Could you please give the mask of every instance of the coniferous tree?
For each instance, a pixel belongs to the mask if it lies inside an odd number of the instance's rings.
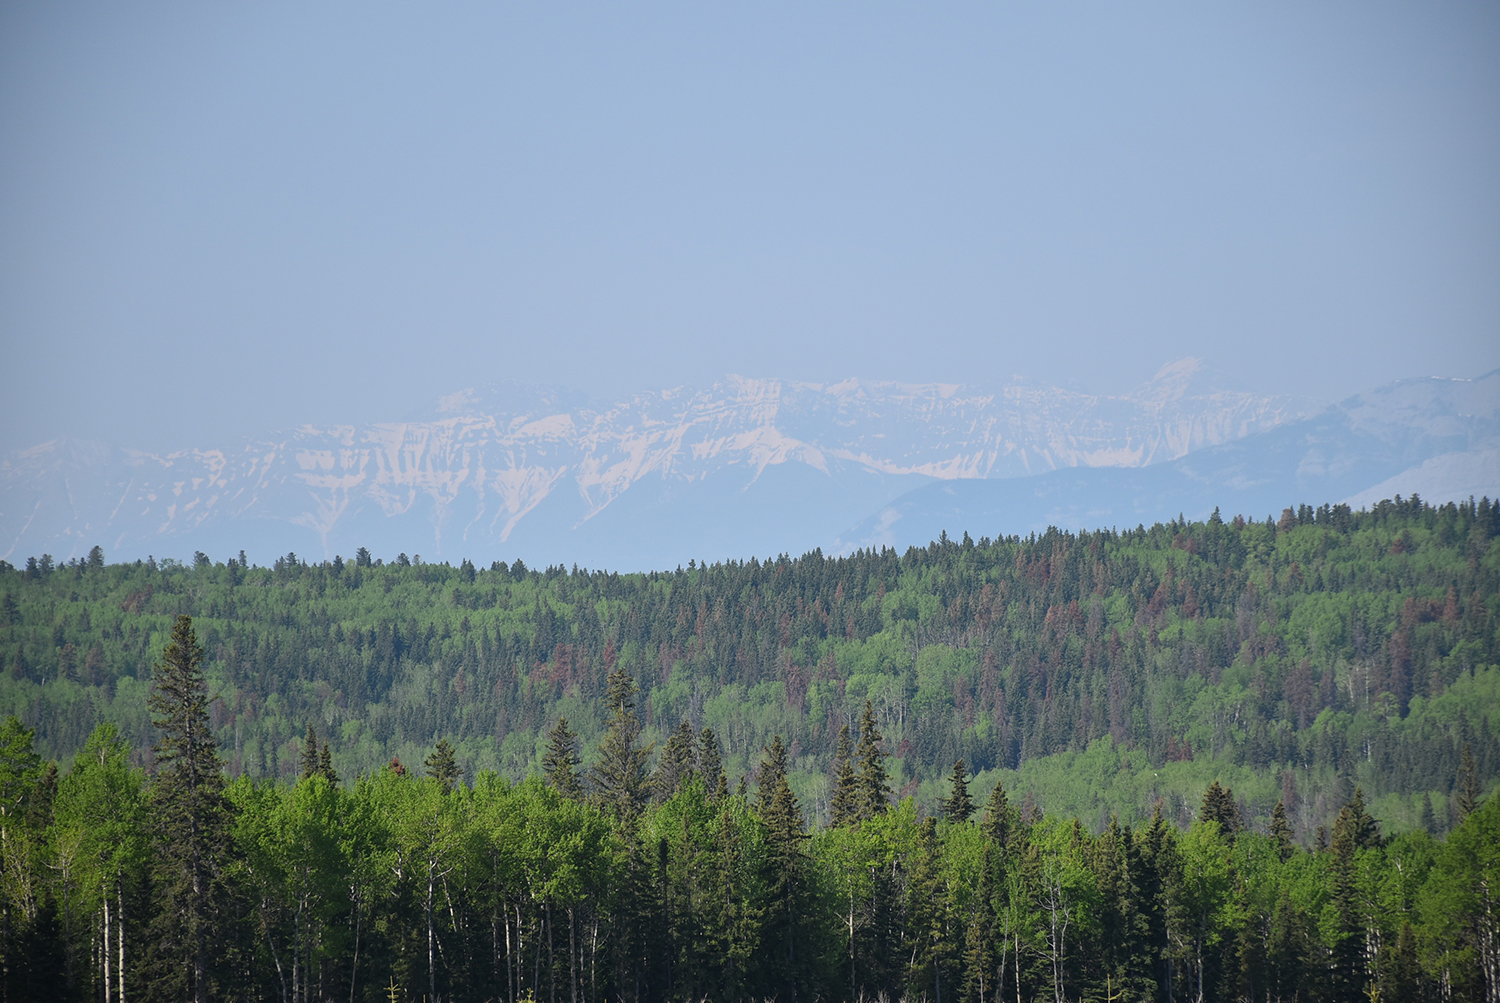
[[[997,781],[987,802],[984,816],[980,827],[989,841],[1002,849],[1008,844],[1011,824],[1011,811],[1003,784]]]
[[[305,780],[319,773],[319,757],[318,740],[313,725],[309,723],[302,747],[300,778]]]
[[[445,792],[450,792],[462,776],[462,770],[457,763],[455,750],[447,738],[438,741],[424,763],[427,776],[437,781]]]
[[[207,714],[208,695],[202,669],[204,649],[198,644],[190,616],[178,616],[170,640],[155,667],[149,703],[160,737],[154,749],[157,772],[151,791],[157,865],[164,906],[154,946],[158,956],[156,986],[165,994],[204,1003],[220,995],[214,972],[227,895],[224,885],[232,820],[231,806],[224,795],[224,777]]]
[[[1361,787],[1357,787],[1347,807],[1356,847],[1362,849],[1378,848],[1383,842],[1378,823],[1366,808]]]
[[[985,1003],[997,988],[993,976],[994,966],[995,916],[994,903],[996,890],[994,858],[999,851],[988,839],[983,847],[980,878],[966,927],[962,963],[963,975],[962,996],[966,1003]]]
[[[951,788],[949,796],[942,802],[941,809],[945,818],[953,822],[967,822],[974,812],[974,803],[968,791],[966,765],[963,759],[959,759],[954,765],[950,781]]]
[[[1465,742],[1461,755],[1461,763],[1455,793],[1456,821],[1460,826],[1478,807],[1480,791],[1477,766],[1469,743]]]
[[[1223,788],[1217,780],[1211,783],[1204,795],[1199,815],[1200,820],[1217,822],[1226,841],[1232,844],[1236,835],[1242,827],[1241,817],[1231,789]]]
[[[565,798],[576,801],[580,800],[582,795],[577,769],[580,764],[577,737],[571,730],[565,717],[560,717],[548,735],[548,748],[542,763],[544,774],[550,786]]]
[[[323,741],[318,760],[318,773],[324,777],[331,786],[337,786],[340,782],[340,778],[332,763],[331,751],[328,743]]]
[[[762,802],[761,817],[766,830],[767,864],[766,944],[773,960],[768,971],[767,996],[794,1001],[813,996],[808,979],[812,946],[806,930],[810,888],[806,871],[808,866],[803,845],[807,837],[800,806],[788,783],[785,768],[785,751],[779,736],[775,736],[760,772]]]
[[[598,757],[594,770],[594,788],[598,802],[624,824],[632,824],[647,801],[649,782],[644,768],[651,749],[639,745],[640,726],[634,711],[635,682],[622,668],[616,668],[608,678],[608,700],[611,713],[610,722],[598,749]]]
[[[1277,842],[1281,859],[1286,862],[1295,852],[1293,832],[1287,816],[1283,800],[1278,800],[1273,810],[1270,833]]]
[[[721,749],[715,733],[706,726],[700,733],[698,738],[700,770],[706,791],[712,802],[716,804],[728,795],[727,782],[723,769]]]
[[[867,699],[861,719],[861,734],[856,752],[858,764],[859,816],[863,820],[885,812],[890,802],[891,791],[884,761],[887,756],[882,746],[883,738],[877,726],[871,702]]]
[[[830,801],[831,824],[836,827],[849,825],[859,820],[861,813],[861,803],[853,761],[853,748],[848,725],[841,726],[838,737],[832,767],[833,792]]]
[[[1363,961],[1364,917],[1358,889],[1355,855],[1363,826],[1355,806],[1351,803],[1342,808],[1334,826],[1331,849],[1330,890],[1335,917],[1332,957],[1330,998],[1338,1003],[1354,1003],[1364,996],[1367,979]]]
[[[682,721],[677,729],[668,740],[662,753],[652,785],[657,802],[665,801],[678,792],[697,770],[697,744],[695,734],[687,721]]]
[[[1424,792],[1419,819],[1420,827],[1432,837],[1438,834],[1436,817],[1432,807],[1430,792]]]
[[[775,735],[765,751],[766,757],[761,766],[757,778],[756,808],[764,818],[769,810],[780,783],[786,780],[788,765],[788,754],[780,735]]]

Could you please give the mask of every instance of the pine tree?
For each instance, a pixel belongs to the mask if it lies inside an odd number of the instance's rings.
[[[951,789],[950,795],[941,803],[941,809],[945,818],[952,822],[967,822],[974,810],[974,803],[968,791],[966,772],[966,765],[963,759],[959,759],[954,765],[952,775],[950,779]]]
[[[301,756],[301,779],[305,780],[319,773],[318,740],[313,724],[309,723],[302,747]]]
[[[1419,821],[1421,828],[1430,835],[1435,837],[1438,833],[1437,823],[1430,796],[1430,792],[1424,792]]]
[[[1288,861],[1295,852],[1293,831],[1287,816],[1283,800],[1279,800],[1273,810],[1270,833],[1277,842],[1279,849],[1280,856],[1283,862]]]
[[[566,717],[560,717],[548,735],[548,748],[543,759],[543,771],[550,786],[565,798],[576,801],[581,800],[582,792],[577,772],[580,761],[577,746],[577,736],[570,730]]]
[[[924,819],[919,830],[908,883],[906,908],[907,920],[905,955],[911,959],[908,975],[908,998],[931,996],[942,999],[946,982],[952,977],[948,954],[951,946],[948,931],[948,895],[942,879],[942,855],[934,817]],[[950,995],[960,986],[947,984],[947,990]]]
[[[598,760],[594,768],[594,788],[599,804],[614,814],[623,825],[631,826],[646,803],[649,783],[644,766],[651,750],[639,745],[640,726],[634,711],[635,681],[621,668],[617,668],[608,676],[608,700],[611,712],[610,722],[598,749]]]
[[[428,776],[438,782],[445,793],[451,791],[462,776],[462,771],[457,763],[454,747],[444,738],[437,742],[432,753],[428,756],[424,763]]]
[[[700,771],[703,778],[705,788],[712,802],[716,804],[728,795],[727,780],[723,771],[721,749],[715,733],[709,728],[704,727],[698,737]]]
[[[202,668],[204,649],[198,644],[190,616],[178,616],[169,642],[155,667],[149,704],[160,738],[154,747],[157,775],[151,789],[158,871],[165,904],[157,940],[170,953],[178,955],[178,964],[162,968],[160,989],[164,994],[203,1003],[221,994],[214,985],[214,963],[220,941],[217,935],[226,898],[223,882],[232,825],[231,807],[224,795],[224,777],[207,714],[208,696]]]
[[[830,802],[831,826],[840,827],[852,824],[860,819],[860,798],[853,762],[853,747],[848,725],[841,726],[838,737],[832,767],[833,792]]]
[[[778,784],[786,780],[788,764],[788,755],[780,735],[775,735],[766,750],[766,758],[761,767],[757,779],[758,786],[756,800],[757,809],[763,818],[769,810],[778,788]]]
[[[775,736],[760,772],[761,796],[764,806],[760,813],[766,834],[767,895],[765,939],[773,961],[767,986],[768,996],[795,1002],[799,996],[810,998],[812,994],[806,972],[812,962],[812,945],[807,934],[808,885],[807,862],[803,846],[807,836],[800,806],[788,783],[785,768],[785,752],[780,737]]]
[[[967,926],[962,960],[964,976],[961,994],[965,1003],[986,1003],[995,987],[991,978],[994,967],[995,916],[994,907],[995,890],[994,869],[994,858],[1000,852],[993,844],[986,842],[982,852],[982,866],[979,883]]]
[[[1361,849],[1379,848],[1383,841],[1378,824],[1366,809],[1361,787],[1357,787],[1347,807],[1349,812],[1356,846]]]
[[[1457,824],[1461,825],[1478,807],[1480,790],[1477,766],[1469,744],[1465,742],[1462,750],[1461,763],[1455,795],[1456,818]]]
[[[878,729],[871,702],[867,699],[861,720],[861,734],[856,752],[858,763],[859,817],[863,819],[871,818],[886,811],[890,801],[891,792],[884,762],[886,755],[882,747],[883,737]]]
[[[326,741],[322,743],[318,761],[318,773],[327,779],[328,783],[332,786],[340,784],[340,778],[333,766],[330,747]]]
[[[1011,812],[1003,785],[998,780],[987,802],[985,814],[981,824],[982,831],[989,841],[1003,852],[1009,841],[1011,822]]]
[[[1336,919],[1332,957],[1332,989],[1331,998],[1342,1003],[1354,1003],[1363,996],[1367,979],[1363,960],[1364,918],[1357,886],[1355,853],[1359,847],[1359,835],[1362,828],[1358,812],[1352,802],[1342,808],[1335,822],[1331,847],[1330,892]]]
[[[652,785],[655,797],[658,802],[666,801],[678,792],[696,771],[698,754],[696,737],[688,721],[682,721],[677,729],[668,740],[659,761]]]
[[[1223,788],[1216,779],[1205,792],[1198,818],[1203,821],[1214,821],[1219,823],[1221,833],[1228,843],[1233,843],[1236,835],[1242,827],[1241,817],[1231,789]]]

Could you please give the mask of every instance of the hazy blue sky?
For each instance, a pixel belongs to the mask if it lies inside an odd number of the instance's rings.
[[[1257,388],[1331,398],[1409,374],[1477,375],[1500,364],[1500,4],[622,4],[368,3],[9,3],[0,10],[0,317],[4,380],[1,444],[9,448],[63,433],[142,443],[179,442],[288,423],[408,415],[448,390],[505,377],[567,384],[596,394],[712,380],[726,372],[808,379],[1002,380],[1016,373],[1108,391],[1127,389],[1172,357],[1199,354]]]

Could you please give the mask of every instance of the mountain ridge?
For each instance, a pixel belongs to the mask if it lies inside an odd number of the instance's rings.
[[[839,510],[774,549],[831,540],[840,527],[919,482],[1023,476],[1069,467],[1148,465],[1285,423],[1308,411],[1308,402],[1225,388],[1197,359],[1180,359],[1125,395],[1100,395],[1020,380],[995,388],[850,379],[830,384],[730,376],[706,389],[683,386],[634,395],[608,406],[562,389],[509,384],[465,389],[443,397],[430,420],[353,425],[304,425],[232,446],[153,452],[78,440],[56,440],[13,453],[0,464],[4,557],[41,547],[74,557],[98,542],[126,555],[158,549],[235,549],[247,538],[280,553],[290,546],[332,553],[369,543],[455,555],[454,547],[579,551],[568,542],[635,489],[681,508],[684,487],[714,482],[704,504],[722,507],[733,493],[765,493],[768,470],[805,493],[808,472],[851,487],[824,500]],[[730,548],[764,547],[773,535],[740,541],[720,533]],[[650,535],[681,521],[666,512]],[[598,556],[631,560],[618,546]]]

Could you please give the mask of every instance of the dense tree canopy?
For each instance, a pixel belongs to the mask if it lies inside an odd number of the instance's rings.
[[[107,564],[101,551],[59,567],[46,556],[0,570],[0,706],[15,713],[0,729],[0,987],[7,999],[323,999],[666,1000],[796,998],[1128,999],[1500,999],[1500,933],[1490,892],[1500,880],[1496,713],[1500,708],[1500,506],[1428,506],[1413,498],[1362,511],[1304,507],[1261,522],[1221,518],[1126,531],[936,542],[927,548],[709,565],[652,574],[358,560]]]

